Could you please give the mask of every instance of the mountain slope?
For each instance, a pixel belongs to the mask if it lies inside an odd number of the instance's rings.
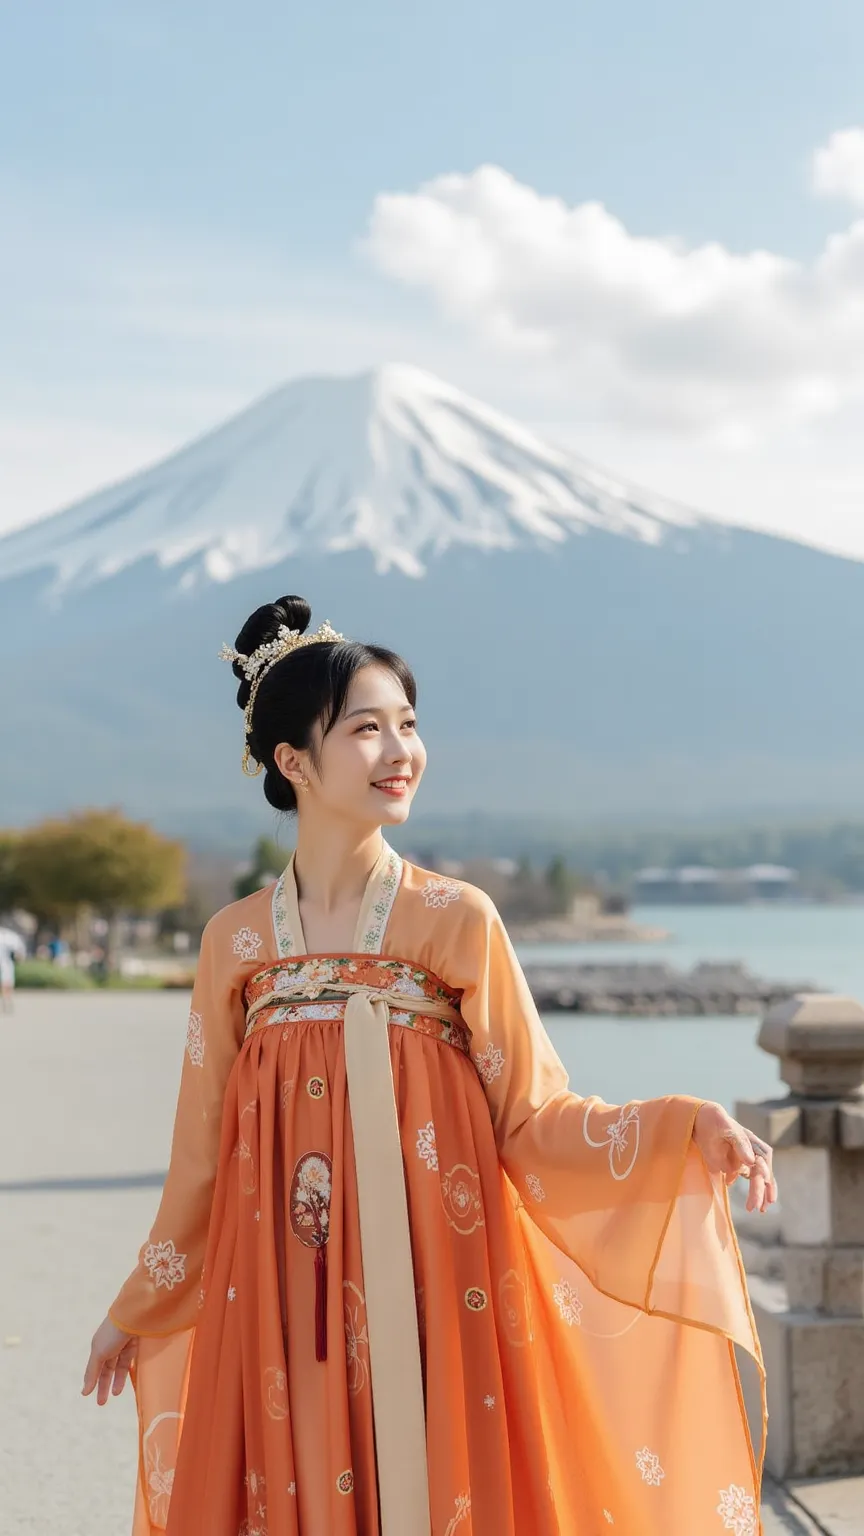
[[[109,579],[138,561],[152,558],[184,589],[272,566],[298,554],[368,550],[379,573],[394,568],[421,577],[429,560],[450,548],[510,549],[528,544],[559,545],[570,535],[595,526],[655,544],[676,527],[697,525],[694,516],[656,498],[640,497],[568,453],[551,447],[514,422],[414,368],[390,366],[356,378],[300,380],[289,384],[160,464],[0,541],[0,580],[42,570],[51,572],[50,591],[56,596]]]
[[[79,803],[121,803],[181,830],[189,823],[226,842],[238,818],[267,819],[259,787],[240,775],[241,723],[230,672],[215,656],[255,606],[286,591],[300,591],[342,631],[400,648],[416,669],[430,766],[421,804],[428,809],[560,814],[584,821],[595,815],[797,807],[854,808],[864,781],[864,721],[857,701],[864,634],[864,566],[782,540],[718,526],[627,490],[451,389],[407,370],[389,369],[361,380],[299,381],[154,469],[0,542],[0,713],[14,748],[0,757],[0,824]]]

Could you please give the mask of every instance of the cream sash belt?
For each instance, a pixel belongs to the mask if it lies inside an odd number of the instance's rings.
[[[393,995],[357,992],[350,997],[345,1009],[344,1042],[349,1102],[353,1132],[368,1333],[382,1536],[431,1536],[426,1446],[425,1411],[411,1243],[403,1161],[390,1054],[389,1005],[398,1001]],[[424,1001],[422,1011],[435,1011]]]
[[[406,1185],[390,1053],[390,1008],[455,1021],[459,1012],[444,1003],[401,993],[340,984],[338,990],[348,994],[344,1017],[344,1050],[356,1169],[382,1536],[431,1536],[426,1443],[425,1409]],[[249,1020],[264,1007],[286,1003],[285,992],[262,997],[249,1012]]]

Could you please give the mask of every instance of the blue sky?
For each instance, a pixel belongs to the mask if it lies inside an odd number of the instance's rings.
[[[853,234],[864,213],[864,138],[831,141],[864,125],[864,9],[851,3],[684,5],[513,3],[314,5],[161,3],[0,4],[0,528],[25,520],[139,466],[286,377],[308,370],[350,370],[395,357],[431,368],[614,467],[716,512],[864,551],[864,453],[858,443],[863,380],[852,347],[864,304],[864,241]]]

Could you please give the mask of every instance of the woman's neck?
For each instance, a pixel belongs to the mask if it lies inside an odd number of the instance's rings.
[[[372,870],[380,857],[383,845],[383,837],[380,827],[364,833],[334,823],[313,827],[300,820],[298,827],[294,869],[299,899],[306,905],[323,914],[343,908],[349,903],[362,900]]]

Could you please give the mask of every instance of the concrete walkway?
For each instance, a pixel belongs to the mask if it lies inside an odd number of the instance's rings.
[[[152,1219],[167,1157],[189,1000],[181,994],[73,995],[19,994],[13,1019],[0,1017],[0,1361],[0,1528],[5,1536],[129,1536],[137,1427],[130,1392],[101,1410],[78,1395],[90,1338],[131,1264]],[[788,1492],[766,1486],[764,1536],[864,1536],[864,1480],[797,1485]]]
[[[856,1478],[795,1481],[782,1489],[770,1480],[766,1480],[763,1514],[765,1536],[843,1536],[864,1536],[864,1477]]]

